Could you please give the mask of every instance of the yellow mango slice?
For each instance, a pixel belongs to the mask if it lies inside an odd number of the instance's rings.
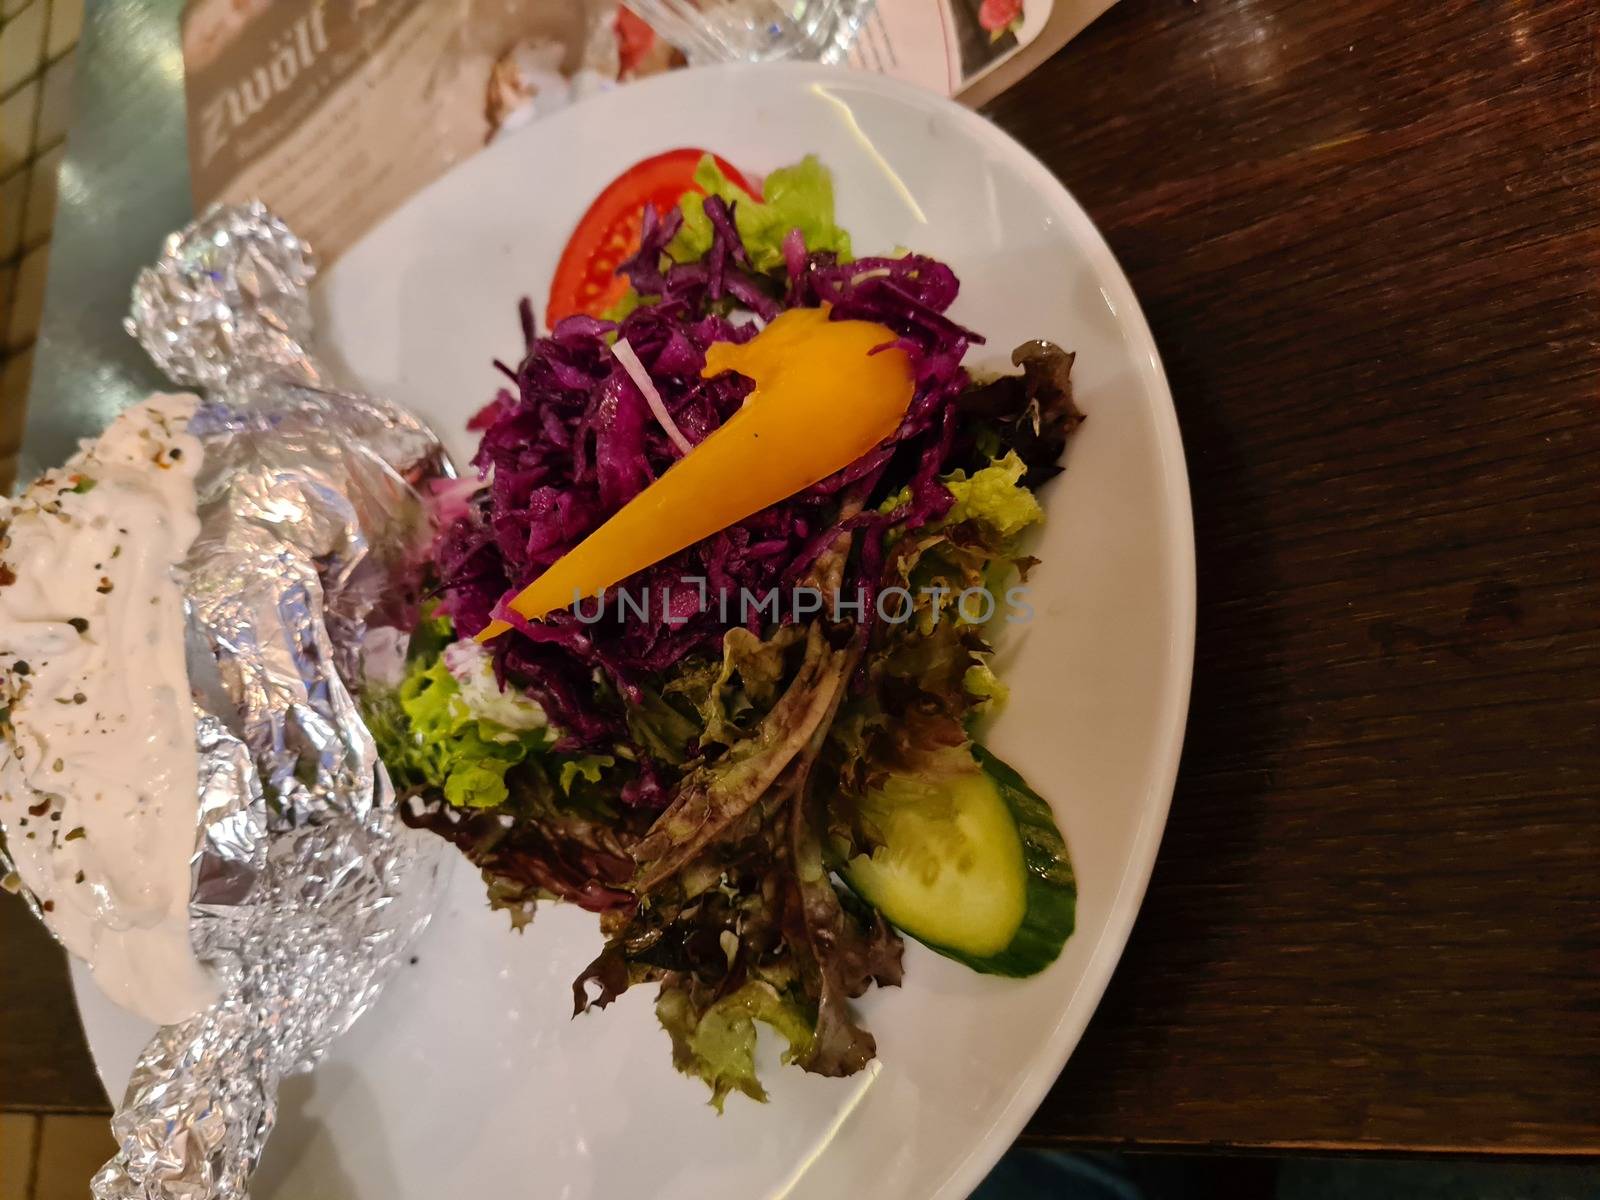
[[[735,370],[756,383],[743,408],[521,592],[510,607],[531,621],[590,597],[690,545],[800,491],[849,465],[894,432],[907,412],[915,388],[910,358],[898,347],[870,353],[898,336],[882,324],[857,320],[829,321],[826,309],[795,309],[782,313],[747,344],[716,343],[708,350],[704,378]],[[483,642],[510,628],[496,620],[477,636]]]

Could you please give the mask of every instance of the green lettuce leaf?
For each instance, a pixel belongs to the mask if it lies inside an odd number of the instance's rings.
[[[943,520],[945,526],[972,521],[996,538],[1013,539],[1025,529],[1043,519],[1043,510],[1033,492],[1020,482],[1028,468],[1014,451],[969,476],[963,471],[955,471],[942,480],[955,498],[955,503]]]
[[[489,755],[479,759],[464,756],[451,766],[443,784],[444,795],[447,802],[457,807],[468,808],[493,808],[504,803],[510,794],[504,778],[514,762]]]
[[[929,636],[940,622],[959,622],[985,627],[1004,610],[1008,587],[1036,561],[1018,553],[1019,535],[1043,519],[1043,510],[1031,489],[1022,481],[1028,467],[1016,454],[1008,454],[969,474],[959,469],[941,478],[954,501],[945,516],[905,535],[888,538],[899,574],[914,597],[914,618],[898,631]],[[993,599],[992,607],[977,599],[962,608],[959,595],[970,588],[984,589]],[[891,512],[909,501],[908,488],[880,503],[880,511]],[[996,679],[987,691],[971,693],[998,702],[1004,697]],[[982,688],[989,681],[974,677],[973,685]]]
[[[703,157],[695,172],[695,181],[705,194],[719,196],[733,207],[735,225],[755,270],[766,274],[784,268],[783,241],[791,230],[799,229],[810,252],[831,251],[848,260],[851,253],[849,234],[835,223],[832,175],[814,156],[807,155],[800,163],[771,172],[763,183],[763,199],[758,201],[727,178],[710,154]],[[677,262],[696,262],[708,252],[713,241],[711,222],[703,211],[703,196],[693,192],[679,201],[684,224],[668,247],[668,254]]]
[[[765,641],[745,628],[734,628],[724,635],[723,658],[720,664],[698,664],[665,686],[666,693],[681,696],[696,708],[702,725],[698,740],[703,747],[714,743],[732,746],[773,706],[786,672],[787,654],[805,632],[799,625],[781,626]]]
[[[638,308],[657,302],[657,297],[641,297],[630,284],[622,296],[601,314],[602,319],[619,323]]]
[[[638,702],[626,706],[625,718],[633,740],[663,762],[675,766],[681,766],[687,758],[686,748],[699,734],[699,726],[652,687],[640,685]]]
[[[976,532],[989,541],[1007,541],[1043,519],[1043,510],[1032,490],[1021,482],[1027,471],[1026,465],[1014,451],[969,475],[961,469],[942,476],[941,481],[952,494],[955,502],[944,517],[918,531],[919,536],[966,522],[974,523]],[[907,486],[879,503],[879,512],[890,513],[910,501],[910,490]],[[992,545],[995,551],[1009,550],[1008,546]]]
[[[979,709],[1003,706],[1009,696],[1009,688],[995,673],[985,659],[970,665],[963,676],[963,687],[967,695],[977,700]]]
[[[789,1045],[783,1061],[792,1062],[806,1054],[813,1036],[813,1018],[800,1003],[782,994],[765,982],[753,979],[702,1009],[696,1005],[688,990],[663,984],[657,999],[657,1016],[672,1040],[674,1066],[683,1073],[700,1078],[712,1089],[711,1104],[721,1113],[726,1095],[735,1090],[763,1103],[768,1098],[755,1073],[754,1056],[757,1034],[754,1022],[760,1019],[783,1036]]]
[[[590,783],[599,783],[605,770],[615,765],[616,759],[611,755],[587,755],[562,761],[559,770],[558,781],[562,792],[568,795],[572,793],[574,785],[580,780]]]
[[[459,807],[482,808],[503,804],[509,795],[505,777],[508,770],[551,742],[548,729],[516,731],[477,716],[463,698],[458,682],[440,658],[417,657],[410,661],[406,676],[394,691],[376,690],[363,700],[364,717],[395,783],[401,788],[428,787],[440,789],[448,802]]]
[[[449,617],[437,615],[437,604],[431,603],[425,605],[420,619],[409,640],[406,657],[408,664],[420,663],[427,664],[438,659],[445,647],[455,640],[453,625]]]
[[[396,788],[402,790],[423,786],[428,783],[417,754],[417,748],[411,736],[409,722],[399,703],[397,689],[369,686],[360,699],[363,720],[372,735],[380,758],[385,765]]]

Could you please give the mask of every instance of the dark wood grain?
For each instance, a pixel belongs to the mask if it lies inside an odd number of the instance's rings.
[[[1600,1154],[1600,883],[1600,531],[1600,135],[1593,0],[1199,0],[1126,0],[989,111],[1051,166],[1099,222],[1134,282],[1166,358],[1189,456],[1200,550],[1200,620],[1193,709],[1172,819],[1135,937],[1086,1038],[1028,1131],[1036,1141],[1228,1147]],[[43,1017],[24,1046],[0,1036],[0,1100],[103,1107],[93,1073]],[[50,1011],[65,1013],[65,991],[40,991]]]
[[[1195,686],[1182,770],[1158,866],[1131,944],[1094,1023],[1028,1133],[1059,1142],[1600,1153],[1600,585],[1600,130],[1593,3],[1126,0],[989,112],[1056,171],[1100,225],[1140,294],[1169,371],[1189,459],[1197,522],[1200,609]]]
[[[18,897],[0,891],[0,1110],[19,1109],[34,1111],[104,1111],[106,1101],[83,1038],[62,951]]]

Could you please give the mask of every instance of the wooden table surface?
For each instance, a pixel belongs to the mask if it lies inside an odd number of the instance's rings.
[[[1063,1144],[1600,1154],[1600,839],[1600,412],[1600,20],[1593,0],[1124,0],[989,111],[1064,180],[1105,232],[1140,294],[1170,374],[1189,458],[1199,548],[1199,640],[1189,733],[1168,831],[1136,933],[1098,1014],[1028,1136]],[[105,1102],[77,1045],[56,954],[15,930],[19,911],[0,904],[0,1103],[94,1109]]]

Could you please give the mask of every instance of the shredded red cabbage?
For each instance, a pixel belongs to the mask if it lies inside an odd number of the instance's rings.
[[[737,411],[752,385],[735,373],[702,380],[706,349],[715,341],[747,342],[764,322],[787,308],[831,305],[834,317],[875,320],[896,331],[914,366],[917,391],[903,424],[887,441],[835,475],[676,554],[620,585],[635,594],[647,587],[656,612],[664,595],[677,622],[620,618],[612,608],[591,625],[564,611],[537,623],[522,622],[494,643],[498,673],[537,698],[566,735],[565,750],[630,741],[624,709],[654,677],[693,655],[719,655],[724,633],[740,621],[738,596],[793,584],[842,528],[860,531],[842,591],[871,600],[881,582],[884,534],[934,520],[948,511],[951,493],[937,482],[953,455],[957,398],[972,383],[960,361],[979,337],[944,315],[959,290],[951,268],[927,257],[869,258],[841,264],[830,253],[808,253],[796,230],[784,244],[786,269],[779,277],[754,273],[726,203],[712,196],[704,204],[714,235],[710,251],[696,263],[673,263],[665,251],[682,219],[646,208],[640,251],[620,267],[642,302],[618,324],[579,315],[559,321],[548,336],[536,337],[526,301],[521,310],[527,350],[514,370],[499,364],[511,381],[470,423],[483,437],[473,464],[489,486],[465,499],[467,508],[443,529],[433,551],[443,606],[462,636],[479,631],[518,592],[681,457],[608,345],[613,333],[626,338],[647,370],[674,422],[691,445],[699,442]],[[640,774],[632,800],[655,805],[663,793],[651,755],[639,747]],[[889,514],[877,511],[882,499],[906,487],[910,498]],[[847,492],[864,505],[854,516],[840,518],[840,500]],[[725,617],[718,596],[730,595]]]

